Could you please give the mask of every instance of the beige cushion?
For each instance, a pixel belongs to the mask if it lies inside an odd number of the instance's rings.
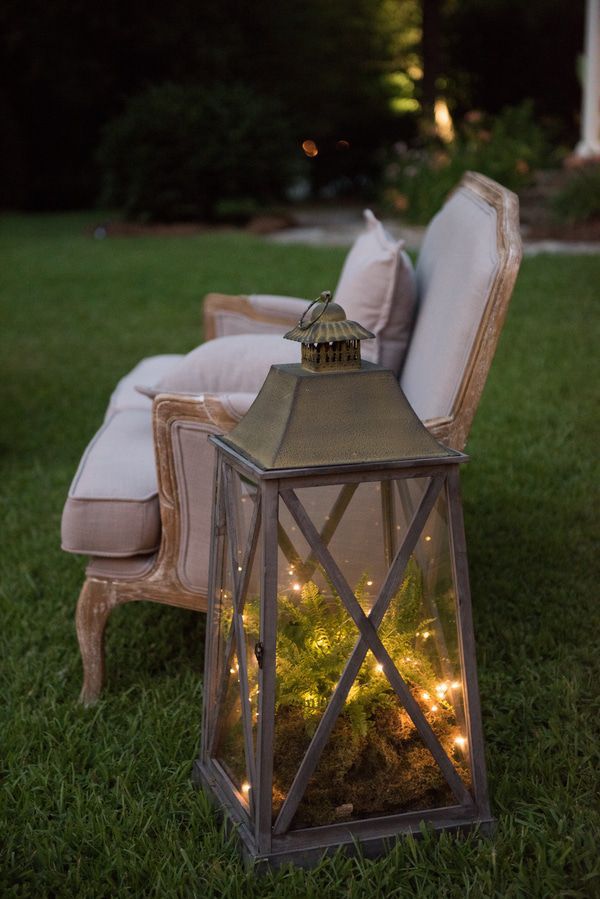
[[[93,556],[97,555],[118,557],[150,553],[157,549],[160,537],[160,519],[150,410],[127,409],[113,413],[87,447],[70,488],[62,519],[62,548],[69,552]]]
[[[465,189],[459,189],[434,218],[427,230],[417,264],[417,283],[419,300],[417,320],[404,366],[400,383],[409,401],[422,420],[448,416],[452,411],[489,297],[499,262],[497,247],[497,218],[495,210],[483,200]]]
[[[343,307],[349,319],[357,321],[376,335],[377,341],[364,341],[361,348],[363,358],[383,365],[399,374],[410,338],[414,317],[416,298],[415,279],[411,260],[403,250],[404,241],[394,241],[371,211],[365,209],[366,232],[358,237],[346,258],[334,296],[335,301]]]
[[[110,418],[113,413],[124,409],[151,409],[151,400],[136,390],[136,385],[140,383],[145,384],[154,384],[167,374],[184,356],[172,354],[170,355],[161,355],[145,358],[140,362],[126,375],[119,381],[111,396],[105,419]]]
[[[283,339],[280,335],[258,334],[254,335],[236,335],[217,338],[199,346],[184,357],[155,385],[138,385],[148,396],[160,392],[189,393],[258,393],[272,364],[300,362],[300,348],[297,343]]]

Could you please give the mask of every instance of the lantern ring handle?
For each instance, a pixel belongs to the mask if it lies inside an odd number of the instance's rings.
[[[324,313],[332,297],[331,291],[326,290],[321,293],[319,297],[312,301],[303,313],[298,323],[298,327],[302,329],[307,329],[318,321]],[[304,324],[304,319],[312,307],[320,301],[324,304],[323,308],[317,316],[308,323]]]

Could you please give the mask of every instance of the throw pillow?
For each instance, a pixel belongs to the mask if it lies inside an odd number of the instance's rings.
[[[415,316],[416,302],[416,286],[413,266],[409,257],[403,249],[404,240],[395,241],[370,209],[364,211],[366,231],[357,238],[345,261],[333,299],[344,308],[349,319],[357,321],[376,335],[377,341],[365,341],[362,347],[362,356],[371,361],[376,361],[399,374],[409,343]]]
[[[185,356],[164,376],[154,385],[137,385],[136,390],[152,398],[158,393],[258,393],[273,363],[294,363],[300,361],[300,349],[298,344],[284,339],[275,334],[225,336],[210,340],[197,347]]]

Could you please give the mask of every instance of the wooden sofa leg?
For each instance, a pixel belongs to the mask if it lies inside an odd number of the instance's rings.
[[[102,689],[105,671],[104,656],[104,635],[106,623],[109,615],[118,602],[114,585],[110,582],[87,578],[80,593],[76,613],[76,627],[83,667],[83,683],[79,699],[86,707],[97,701]]]

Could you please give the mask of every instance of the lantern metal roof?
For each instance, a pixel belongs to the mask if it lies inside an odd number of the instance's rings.
[[[439,443],[424,426],[408,402],[393,372],[360,359],[360,352],[346,362],[340,354],[335,367],[316,370],[304,364],[273,364],[256,399],[245,416],[231,432],[220,439],[264,471],[324,466],[388,463],[401,461],[455,459],[459,454]],[[347,320],[344,310],[322,294],[323,302],[316,305],[307,327],[302,319],[285,337],[318,347],[347,341],[354,346],[371,333],[358,324]]]

